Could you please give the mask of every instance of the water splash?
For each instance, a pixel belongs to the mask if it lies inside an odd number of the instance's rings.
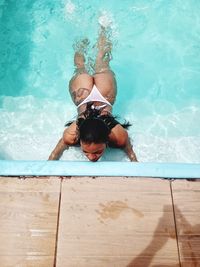
[[[66,14],[66,16],[71,15],[75,12],[76,8],[75,4],[70,1],[69,0],[66,4],[65,8]]]

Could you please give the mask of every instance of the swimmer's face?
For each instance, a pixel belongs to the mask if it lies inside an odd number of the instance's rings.
[[[94,162],[98,160],[103,154],[106,148],[106,144],[104,143],[97,144],[95,143],[85,143],[81,141],[80,143],[81,147],[81,148],[83,152],[89,160]]]

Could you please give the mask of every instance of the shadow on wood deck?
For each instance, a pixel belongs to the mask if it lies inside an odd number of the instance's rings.
[[[178,266],[187,267],[200,266],[200,180],[195,181],[179,180],[167,180],[148,178],[99,177],[94,179],[90,177],[75,178],[41,177],[24,179],[4,177],[0,177],[0,267],[14,266],[45,267],[143,267],[173,267]]]

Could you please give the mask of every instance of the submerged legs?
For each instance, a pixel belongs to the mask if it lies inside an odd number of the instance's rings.
[[[77,43],[73,46],[75,51],[74,58],[75,71],[73,76],[69,84],[69,89],[72,99],[77,106],[79,104],[88,96],[92,89],[94,84],[96,85],[102,95],[112,104],[114,103],[116,96],[117,90],[117,86],[114,72],[110,68],[109,63],[112,58],[111,53],[112,48],[112,44],[108,36],[108,32],[105,28],[101,26],[99,36],[97,42],[97,54],[93,68],[94,72],[93,76],[88,73],[85,62],[85,56],[89,43],[89,39],[83,39],[81,42]]]
[[[110,68],[109,63],[112,58],[112,53],[111,55],[112,48],[112,44],[109,38],[109,32],[105,27],[101,26],[100,29],[100,33],[98,38],[96,48],[97,46],[97,53],[96,57],[95,62],[92,68],[95,74],[96,73],[103,72],[103,71],[110,70]],[[85,64],[85,54],[87,54],[87,50],[89,45],[89,40],[86,38],[76,43],[73,46],[75,52],[74,57],[75,75],[84,73],[88,73],[88,71]],[[89,59],[91,59],[90,56]]]
[[[114,104],[117,92],[117,85],[114,72],[110,69],[110,64],[109,66],[110,61],[112,58],[111,52],[112,48],[112,44],[110,40],[109,39],[107,30],[105,28],[101,26],[100,33],[97,43],[97,49],[98,49],[96,58],[95,67],[94,82],[101,93],[111,104]]]
[[[69,83],[69,91],[71,95],[73,102],[77,105],[81,103],[89,94],[93,86],[93,77],[88,74],[85,64],[85,58],[84,54],[87,52],[87,48],[89,44],[89,40],[87,39],[83,39],[83,40],[75,44],[73,47],[75,51],[74,57],[74,61],[75,69],[74,74]]]

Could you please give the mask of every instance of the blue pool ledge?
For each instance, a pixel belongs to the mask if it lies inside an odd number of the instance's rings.
[[[64,161],[14,161],[0,160],[0,176],[116,176],[149,177],[174,178],[200,178],[200,164],[167,163],[146,163],[124,162],[94,162]]]

